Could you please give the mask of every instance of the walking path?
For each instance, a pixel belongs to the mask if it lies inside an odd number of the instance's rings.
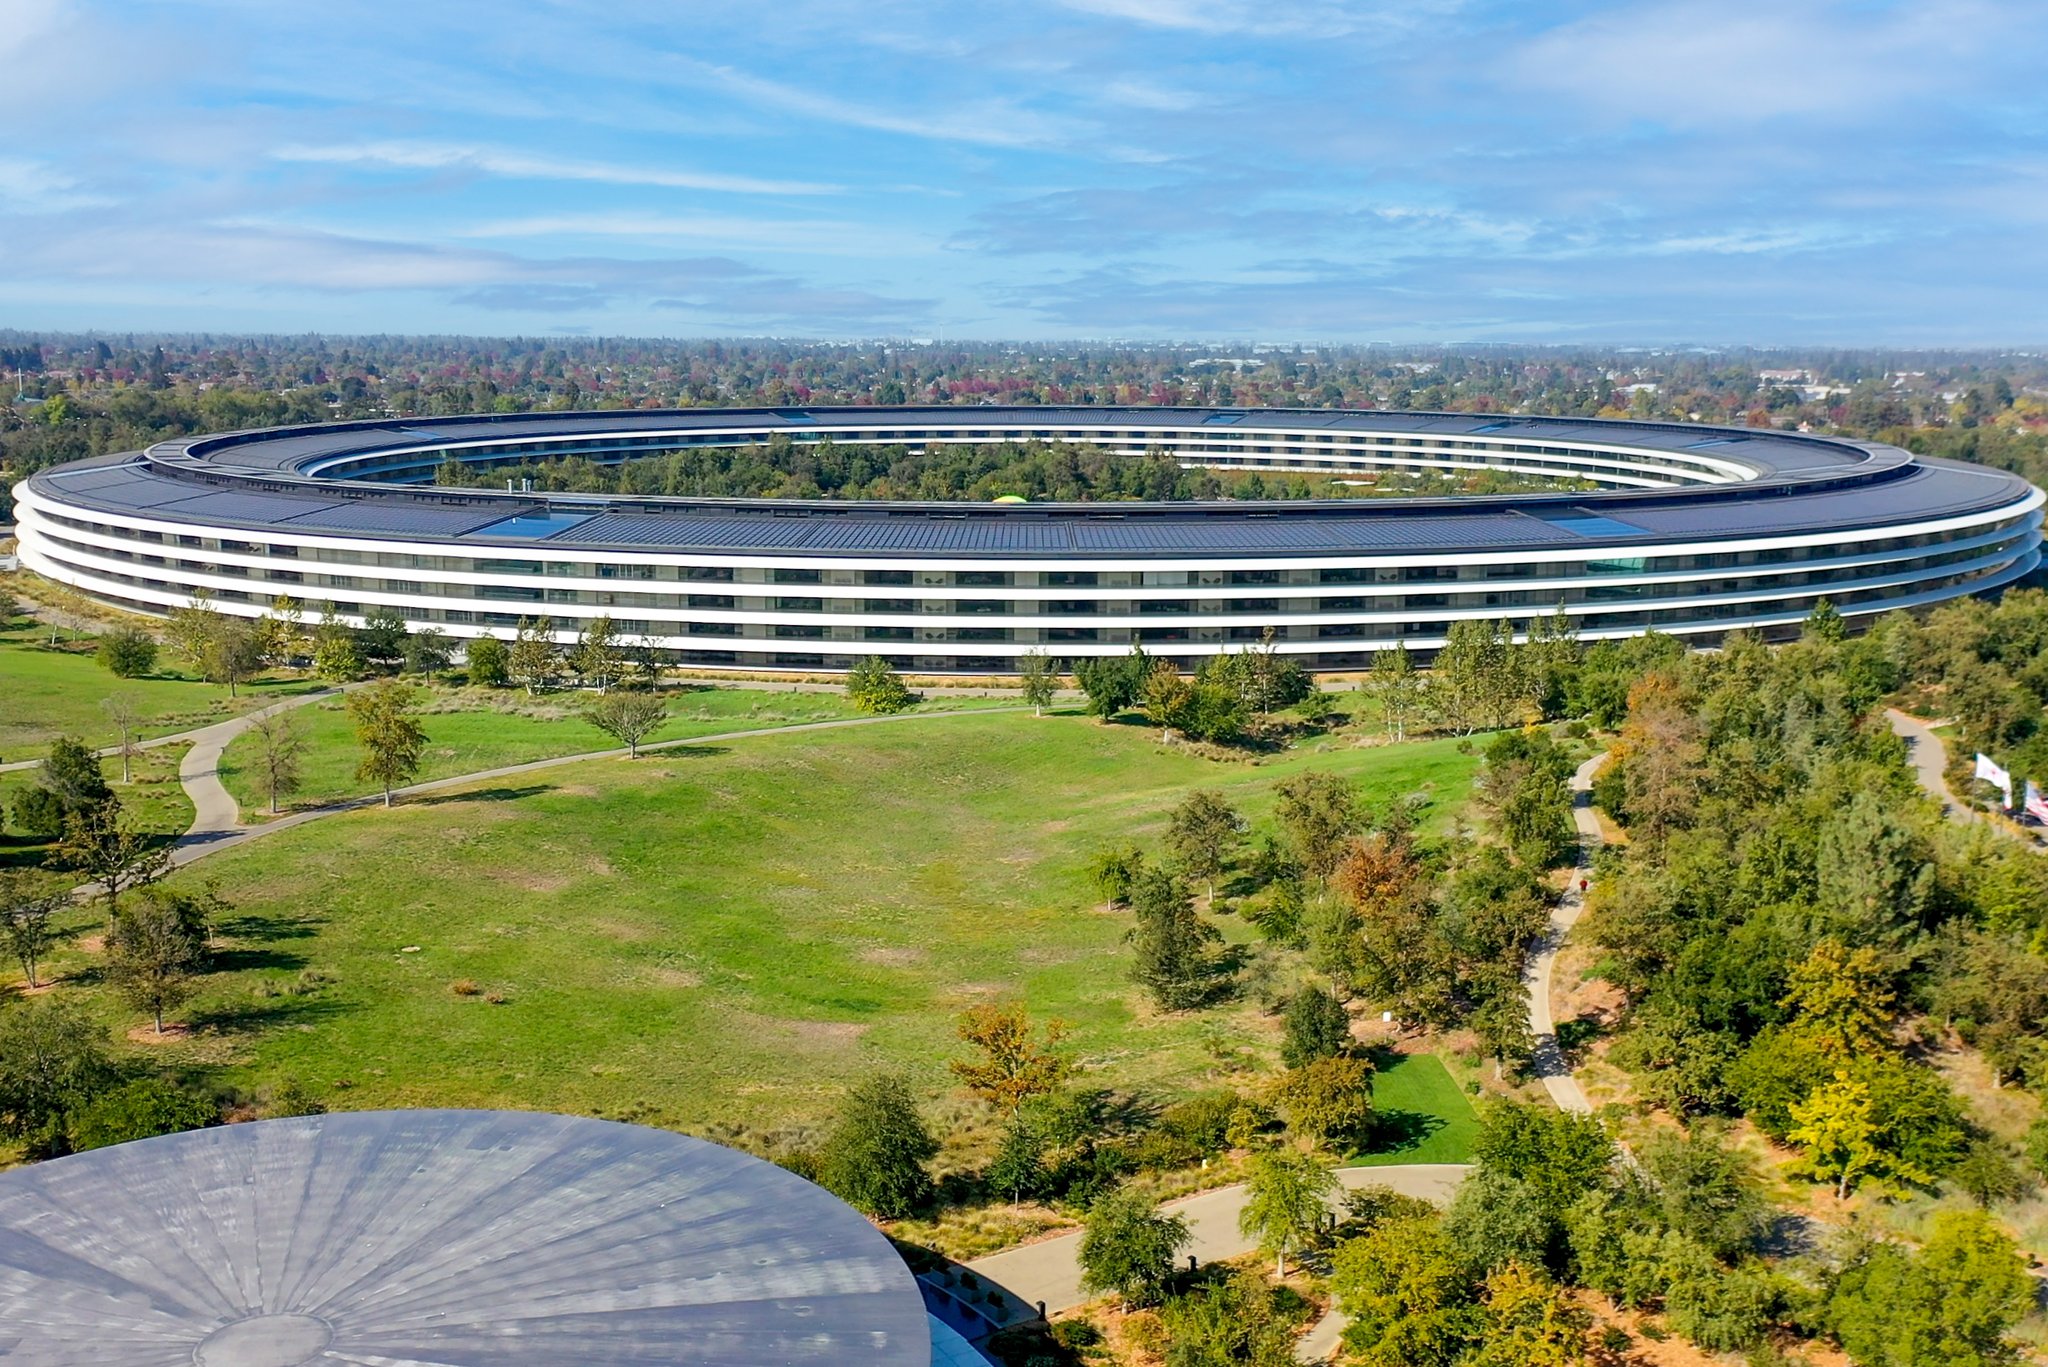
[[[202,727],[139,740],[130,748],[140,751],[196,740],[229,722],[221,722]],[[297,694],[261,710],[260,716],[288,708],[308,704],[332,697],[340,690],[327,688],[308,693]],[[38,759],[0,763],[0,772],[25,770],[39,767],[43,761]],[[120,755],[122,747],[115,745],[100,748],[92,753],[99,758],[114,758]],[[241,720],[259,713],[251,713],[229,721]]]
[[[1530,1028],[1535,1042],[1532,1071],[1542,1082],[1555,1105],[1567,1112],[1590,1113],[1591,1104],[1558,1047],[1552,1009],[1552,996],[1556,965],[1567,936],[1584,911],[1584,896],[1581,883],[1588,875],[1594,855],[1604,842],[1604,835],[1591,802],[1592,779],[1608,757],[1605,751],[1581,764],[1571,779],[1572,812],[1577,834],[1577,856],[1567,889],[1552,910],[1549,928],[1526,969]]]
[[[1072,1308],[1092,1298],[1081,1290],[1079,1259],[1080,1233],[1073,1233],[989,1255],[965,1265],[976,1274],[1002,1286],[1027,1303],[1044,1302],[1048,1314]],[[1246,1186],[1239,1184],[1205,1192],[1166,1204],[1162,1209],[1187,1221],[1192,1239],[1183,1251],[1203,1263],[1236,1257],[1252,1251],[1257,1245],[1239,1232],[1237,1220],[1246,1203]],[[1370,1185],[1386,1185],[1399,1193],[1442,1203],[1447,1201],[1469,1169],[1457,1164],[1414,1164],[1340,1169],[1337,1175],[1344,1191]]]

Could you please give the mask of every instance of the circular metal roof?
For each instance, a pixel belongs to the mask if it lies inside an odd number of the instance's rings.
[[[775,1166],[714,1144],[642,1127],[534,1113],[391,1110],[254,1122],[127,1144],[0,1174],[0,1359],[52,1367],[298,1367],[302,1364],[375,1364],[379,1367],[825,1367],[929,1367],[930,1336],[922,1301],[908,1268],[876,1228],[828,1193]]]

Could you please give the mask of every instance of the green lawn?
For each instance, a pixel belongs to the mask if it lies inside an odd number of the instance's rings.
[[[905,1069],[928,1095],[949,1091],[954,1019],[970,1003],[1021,994],[1035,1013],[1071,1022],[1073,1051],[1094,1080],[1162,1095],[1223,1080],[1244,1049],[1272,1058],[1276,1024],[1248,1000],[1178,1017],[1156,1015],[1127,982],[1126,915],[1101,912],[1083,871],[1088,853],[1110,839],[1157,843],[1166,810],[1191,786],[1219,787],[1256,821],[1267,819],[1275,781],[1312,764],[1353,775],[1368,798],[1429,793],[1428,824],[1441,827],[1466,797],[1476,759],[1448,741],[1220,763],[1159,746],[1149,728],[1010,713],[748,739],[627,760],[591,761],[400,807],[331,817],[216,856],[180,877],[213,879],[237,909],[224,928],[224,964],[181,1015],[196,1026],[191,1038],[153,1047],[163,1061],[250,1090],[292,1075],[335,1106],[525,1106],[687,1125],[820,1123],[849,1081],[883,1067]],[[1469,1109],[1426,1082],[1398,1091],[1413,1062],[1384,1078],[1385,1105]],[[63,985],[124,1034],[140,1021],[86,976]],[[1454,1125],[1442,1125],[1424,1146],[1430,1155],[1452,1152]],[[52,966],[80,974],[92,961],[72,950]],[[1300,972],[1283,954],[1271,973]]]
[[[1383,1055],[1374,1078],[1374,1095],[1381,1136],[1369,1152],[1353,1156],[1350,1161],[1358,1165],[1468,1162],[1479,1119],[1469,1097],[1456,1083],[1439,1057],[1433,1054]]]
[[[178,765],[188,747],[181,742],[138,753],[131,768],[132,783],[122,784],[120,759],[102,759],[101,770],[118,798],[140,828],[169,837],[185,832],[192,823],[193,809],[177,780]],[[25,835],[11,820],[0,831],[0,869],[39,866],[48,851],[49,842]],[[0,807],[10,807],[16,793],[36,782],[34,769],[0,773]],[[79,881],[70,875],[52,872],[52,881]]]
[[[319,681],[296,677],[267,678],[240,686],[238,699],[229,699],[228,690],[174,670],[165,656],[160,673],[146,678],[120,680],[95,663],[91,639],[50,647],[47,632],[20,621],[0,633],[0,763],[40,758],[57,736],[71,733],[97,749],[118,741],[101,703],[114,692],[131,696],[146,719],[142,735],[154,736],[194,729],[285,696],[321,688]]]
[[[567,755],[618,748],[619,743],[585,720],[578,710],[585,699],[576,694],[554,694],[533,701],[517,691],[434,689],[421,720],[429,741],[417,781],[427,781]],[[669,720],[649,742],[861,716],[841,692],[816,693],[747,688],[694,687],[672,691]],[[360,754],[344,704],[338,699],[309,705],[298,714],[305,736],[300,793],[286,808],[320,806],[373,792],[375,788],[354,778]],[[257,768],[258,742],[246,735],[230,745],[221,763],[221,779],[242,806],[245,821],[265,820],[268,809]],[[917,705],[917,712],[979,710],[1020,705],[1009,699],[943,698]]]

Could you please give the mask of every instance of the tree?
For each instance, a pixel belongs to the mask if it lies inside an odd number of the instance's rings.
[[[1129,708],[1138,700],[1145,680],[1152,670],[1152,661],[1140,645],[1134,644],[1128,654],[1118,657],[1082,659],[1075,664],[1073,673],[1076,682],[1086,695],[1086,709],[1091,715],[1106,720]]]
[[[1246,1200],[1238,1219],[1240,1234],[1257,1239],[1261,1248],[1276,1256],[1276,1277],[1284,1278],[1287,1251],[1309,1245],[1329,1212],[1328,1199],[1338,1186],[1334,1170],[1316,1154],[1283,1147],[1261,1153],[1252,1158],[1246,1185]]]
[[[1121,1188],[1098,1199],[1088,1212],[1078,1253],[1083,1291],[1094,1293],[1115,1292],[1126,1305],[1157,1304],[1171,1281],[1178,1252],[1192,1238],[1184,1219],[1160,1213],[1155,1202],[1134,1188]]]
[[[1191,791],[1172,812],[1165,840],[1169,852],[1187,876],[1206,881],[1211,902],[1215,899],[1215,879],[1225,870],[1231,852],[1246,830],[1243,818],[1226,803],[1220,791],[1200,789]]]
[[[408,629],[407,619],[398,608],[375,604],[365,610],[361,625],[354,633],[361,655],[372,664],[381,669],[395,669],[404,656]]]
[[[194,668],[205,672],[210,641],[214,633],[215,620],[221,615],[212,608],[211,596],[205,589],[193,590],[185,606],[173,609],[168,615],[164,629],[166,639],[173,652]]]
[[[35,770],[33,786],[20,793],[15,800],[15,817],[28,833],[49,837],[61,836],[68,820],[113,802],[115,796],[103,777],[99,757],[74,736],[60,736],[52,743],[49,753]]]
[[[448,669],[453,657],[447,635],[439,627],[427,626],[406,635],[402,646],[403,672],[427,676],[439,675]]]
[[[1944,1211],[1934,1215],[1930,1234],[1917,1256],[1892,1241],[1867,1242],[1848,1262],[1828,1292],[1824,1313],[1832,1332],[1856,1362],[1874,1367],[1985,1367],[2020,1360],[2006,1333],[2032,1308],[2035,1287],[2015,1244],[1993,1220],[1977,1211]]]
[[[0,870],[0,935],[4,935],[9,950],[21,965],[27,986],[33,989],[41,985],[38,974],[41,961],[60,936],[53,926],[53,918],[70,903],[66,893],[46,891],[25,871]]]
[[[1879,953],[1868,947],[1851,950],[1832,938],[1816,944],[1805,960],[1792,968],[1786,993],[1779,1003],[1795,1012],[1795,1027],[1811,1038],[1824,1058],[1841,1063],[1894,1050],[1891,1031],[1894,1008],[1891,975]]]
[[[135,696],[127,693],[116,693],[101,700],[101,708],[116,729],[118,750],[122,763],[122,783],[126,785],[132,783],[132,761],[137,749],[136,740],[143,721],[143,712]]]
[[[412,711],[419,697],[411,685],[386,678],[349,693],[346,706],[354,725],[355,736],[362,753],[355,772],[358,780],[376,783],[381,787],[386,808],[392,805],[392,788],[408,783],[418,772],[427,737]]]
[[[900,1076],[882,1075],[865,1080],[852,1090],[838,1122],[825,1141],[820,1158],[819,1183],[855,1207],[878,1218],[899,1218],[921,1208],[931,1197],[932,1183],[926,1165],[940,1149],[919,1115],[907,1082]]]
[[[1021,1002],[998,1005],[984,1004],[972,1007],[959,1018],[957,1032],[962,1041],[979,1051],[979,1057],[953,1061],[949,1066],[970,1093],[1011,1116],[1031,1097],[1053,1093],[1064,1083],[1073,1065],[1055,1050],[1068,1031],[1064,1023],[1057,1020],[1046,1022],[1043,1045],[1034,1042],[1027,1012]]]
[[[0,1133],[28,1141],[39,1154],[62,1152],[63,1121],[68,1113],[84,1104],[114,1077],[114,1068],[105,1050],[106,1032],[71,1002],[46,1001],[29,1003],[0,1013]]]
[[[1184,1011],[1200,1004],[1209,996],[1213,967],[1206,945],[1220,937],[1217,931],[1198,916],[1180,880],[1162,869],[1146,868],[1134,879],[1129,896],[1136,923],[1128,936],[1135,950],[1132,978],[1148,990],[1159,1010]]]
[[[1527,1185],[1549,1217],[1556,1218],[1586,1193],[1602,1183],[1613,1167],[1615,1145],[1595,1118],[1559,1111],[1548,1106],[1498,1100],[1485,1108],[1473,1148],[1474,1163],[1483,1168]]]
[[[1482,727],[1496,729],[1515,723],[1532,700],[1533,690],[1505,621],[1461,620],[1452,623],[1434,662],[1429,686],[1431,696],[1453,729],[1468,735]]]
[[[1274,1099],[1286,1114],[1290,1128],[1304,1138],[1317,1143],[1332,1139],[1359,1139],[1370,1130],[1374,1115],[1372,1080],[1374,1069],[1367,1059],[1348,1055],[1322,1057],[1289,1070],[1275,1086]]]
[[[256,754],[255,768],[272,814],[277,813],[281,802],[299,791],[304,733],[294,710],[287,709],[261,711],[250,717],[248,725]]]
[[[1018,1113],[1011,1115],[1004,1128],[997,1152],[983,1176],[993,1190],[1009,1194],[1013,1205],[1027,1195],[1038,1196],[1045,1187],[1048,1174],[1047,1161],[1048,1146],[1040,1128],[1029,1115]]]
[[[1320,880],[1328,877],[1344,854],[1343,838],[1357,826],[1356,796],[1351,782],[1338,774],[1310,769],[1280,782],[1276,789],[1275,814],[1301,867]]]
[[[1114,847],[1106,846],[1097,850],[1090,858],[1086,871],[1089,881],[1103,897],[1106,911],[1128,901],[1134,884],[1147,865],[1143,851],[1136,846]]]
[[[845,686],[848,698],[860,712],[871,715],[882,715],[898,713],[911,706],[916,699],[897,672],[884,660],[877,656],[869,656],[860,661],[847,673]]]
[[[20,602],[12,593],[4,589],[0,589],[0,629],[10,625],[20,614]]]
[[[1338,1056],[1348,1052],[1353,1042],[1349,1015],[1334,993],[1309,985],[1301,988],[1289,998],[1283,1017],[1282,1060],[1287,1068],[1297,1069],[1321,1059]]]
[[[138,902],[119,913],[107,941],[109,979],[135,1007],[152,1012],[156,1035],[163,1036],[163,1014],[189,997],[192,978],[203,969],[207,957],[208,923],[212,898],[194,898],[156,888],[148,888]]]
[[[274,598],[269,611],[260,621],[259,638],[266,662],[277,668],[290,668],[306,651],[306,636],[301,605],[289,595],[281,593]]]
[[[207,1127],[220,1123],[220,1105],[159,1078],[140,1078],[94,1097],[71,1117],[69,1127],[70,1147],[78,1153],[116,1144]]]
[[[140,628],[132,626],[118,626],[101,637],[95,652],[96,662],[118,678],[137,678],[153,673],[156,665],[158,647],[154,638]]]
[[[198,661],[202,673],[208,681],[228,686],[231,698],[236,696],[239,683],[262,669],[263,663],[262,645],[255,624],[246,618],[211,612],[206,620]]]
[[[1425,682],[1414,668],[1412,658],[1404,643],[1398,643],[1391,648],[1375,651],[1370,673],[1358,687],[1378,705],[1387,736],[1396,742],[1405,740],[1407,729],[1419,712]]]
[[[1889,1167],[1908,1177],[1916,1175],[1886,1155],[1878,1139],[1878,1128],[1873,1120],[1869,1087],[1839,1069],[1833,1081],[1817,1087],[1805,1103],[1795,1103],[1789,1108],[1793,1125],[1786,1139],[1806,1150],[1805,1166],[1817,1178],[1834,1182],[1837,1199],[1845,1199],[1862,1175],[1883,1175]]]
[[[1461,1184],[1444,1219],[1444,1233],[1471,1275],[1477,1278],[1516,1259],[1537,1266],[1544,1265],[1560,1221],[1530,1184],[1501,1171],[1482,1166]]]
[[[571,654],[571,665],[585,682],[594,684],[600,693],[605,692],[622,673],[624,658],[613,619],[607,614],[591,619],[580,633]]]
[[[1516,1259],[1490,1273],[1484,1285],[1485,1326],[1480,1335],[1481,1349],[1469,1359],[1472,1367],[1581,1367],[1591,1361],[1590,1316],[1571,1299],[1570,1293],[1535,1268]]]
[[[163,877],[171,868],[170,846],[129,819],[117,801],[110,801],[66,817],[63,839],[52,853],[58,864],[85,874],[100,887],[106,899],[111,925],[118,912],[120,894],[124,889],[145,887]]]
[[[321,678],[331,682],[344,683],[359,679],[365,671],[365,663],[354,633],[330,609],[323,617],[315,633],[312,660],[314,671]]]
[[[1401,1215],[1379,1222],[1364,1236],[1345,1241],[1332,1258],[1331,1288],[1352,1322],[1345,1334],[1345,1345],[1365,1361],[1395,1367],[1451,1367],[1461,1361],[1480,1326],[1472,1304],[1474,1288],[1463,1261],[1456,1255],[1433,1212]]]
[[[668,714],[664,700],[655,694],[634,692],[607,693],[583,711],[591,724],[628,747],[630,758],[637,758],[639,744],[666,722]]]
[[[1057,689],[1059,674],[1058,665],[1042,648],[1024,652],[1019,658],[1019,667],[1021,690],[1025,701],[1034,708],[1034,715],[1042,715],[1045,708],[1052,703]]]
[[[1166,1301],[1159,1312],[1167,1339],[1165,1367],[1292,1367],[1300,1300],[1284,1289],[1271,1286],[1256,1270],[1244,1269],[1222,1282],[1203,1285]]]
[[[1816,603],[1803,624],[1803,635],[1809,640],[1831,645],[1841,643],[1846,635],[1846,624],[1840,612],[1829,599],[1823,597]]]
[[[510,678],[532,695],[554,688],[559,679],[562,661],[547,618],[531,619],[521,617],[515,629],[515,636],[508,653],[507,664]]]
[[[504,687],[509,679],[509,652],[504,641],[494,636],[486,635],[472,639],[466,646],[465,659],[469,683],[476,686]]]
[[[1138,700],[1148,720],[1161,729],[1161,742],[1170,739],[1171,730],[1183,717],[1193,696],[1193,687],[1170,661],[1156,660],[1142,681]]]

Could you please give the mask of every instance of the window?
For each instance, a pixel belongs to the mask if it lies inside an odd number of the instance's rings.
[[[960,571],[955,574],[955,583],[959,586],[1008,586],[1012,580],[1009,572]]]
[[[789,568],[777,568],[772,573],[772,582],[779,584],[818,584],[822,582],[822,572],[815,569]]]
[[[912,573],[907,570],[870,570],[862,572],[861,581],[864,585],[875,586],[909,586],[912,581]]]
[[[1010,610],[1010,603],[1002,600],[959,600],[954,604],[956,612],[966,615],[982,615],[1007,614]]]
[[[780,597],[775,600],[774,604],[777,609],[785,611],[804,611],[813,612],[822,611],[824,604],[822,598],[808,597]]]
[[[821,624],[801,624],[799,625],[777,625],[772,632],[777,639],[824,639],[827,629]]]
[[[682,576],[687,582],[733,582],[734,574],[731,567],[689,566],[684,569]]]
[[[1281,570],[1267,570],[1236,570],[1229,573],[1227,582],[1233,585],[1267,585],[1282,583]]]
[[[1097,585],[1099,577],[1096,572],[1063,572],[1056,571],[1044,573],[1043,583],[1048,586],[1061,586],[1076,587]]]

